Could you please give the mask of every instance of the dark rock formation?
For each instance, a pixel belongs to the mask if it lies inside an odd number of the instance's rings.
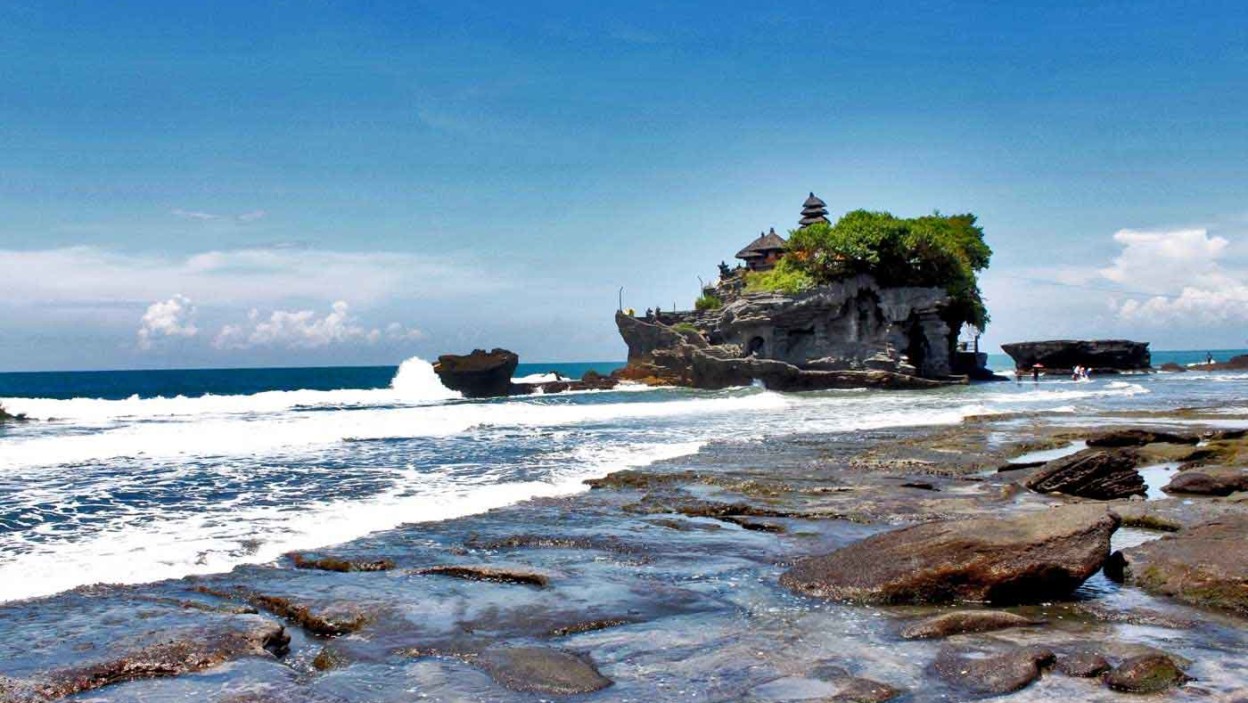
[[[603,676],[590,661],[565,651],[545,647],[531,646],[496,647],[482,653],[477,663],[499,683],[513,690],[551,695],[570,695],[590,693],[610,686],[612,681]]]
[[[338,572],[369,572],[386,571],[394,568],[394,561],[387,559],[375,560],[343,559],[332,557],[310,557],[297,553],[290,553],[289,557],[296,568]]]
[[[1055,669],[1068,676],[1079,678],[1091,678],[1100,676],[1113,667],[1104,656],[1093,652],[1076,652],[1058,658]]]
[[[243,616],[227,625],[176,632],[165,631],[149,633],[153,641],[146,646],[113,651],[105,658],[95,658],[85,654],[80,662],[70,667],[41,672],[31,679],[15,679],[0,677],[0,701],[52,701],[119,682],[140,679],[168,677],[205,670],[235,659],[252,656],[267,657],[285,654],[290,638],[279,624],[256,616]]]
[[[836,694],[825,700],[829,703],[884,703],[900,696],[902,691],[890,685],[869,679],[858,677],[846,677],[837,681],[840,687]]]
[[[1092,448],[1048,462],[1029,476],[1025,483],[1026,487],[1041,493],[1056,493],[1100,500],[1109,500],[1129,497],[1133,495],[1146,496],[1146,485],[1143,478],[1135,469],[1140,460],[1139,455],[1130,449],[1105,450]]]
[[[1062,598],[1099,570],[1109,554],[1109,540],[1120,521],[1097,505],[1076,505],[1047,510],[1012,519],[975,518],[970,520],[933,522],[879,534],[827,555],[802,560],[780,578],[783,586],[813,596],[868,603],[938,603],[958,601],[1010,603]]]
[[[1248,355],[1238,355],[1224,362],[1216,362],[1212,364],[1202,364],[1190,367],[1192,370],[1205,371],[1239,371],[1248,370]]]
[[[1242,468],[1221,466],[1207,466],[1183,471],[1177,474],[1162,490],[1168,493],[1219,496],[1227,496],[1240,491],[1248,491],[1248,471]]]
[[[442,354],[433,368],[441,381],[447,388],[461,392],[466,398],[477,398],[498,397],[509,395],[515,370],[519,362],[518,356],[509,350],[497,348],[489,352],[477,349],[467,355]]]
[[[1200,438],[1196,436],[1141,429],[1128,429],[1105,432],[1089,438],[1086,443],[1090,447],[1114,448],[1127,447],[1137,447],[1155,443],[1193,445],[1199,443]]]
[[[1126,660],[1106,674],[1105,682],[1113,690],[1129,693],[1142,694],[1158,693],[1183,684],[1192,679],[1178,667],[1171,657],[1161,654],[1148,654]]]
[[[1154,594],[1167,596],[1192,605],[1229,611],[1242,616],[1248,616],[1248,518],[1241,516],[1229,516],[1224,519],[1188,529],[1167,537],[1114,553],[1106,566],[1106,574],[1112,578],[1137,586]]]
[[[1051,372],[1069,372],[1076,366],[1088,367],[1095,373],[1126,371],[1146,371],[1151,369],[1151,356],[1148,343],[1144,343],[1125,340],[1099,340],[1093,341],[1056,340],[1049,341],[1002,344],[1003,351],[1014,359],[1017,368],[1028,369],[1038,364],[1042,365]]]
[[[467,580],[528,585],[544,588],[549,585],[549,577],[540,573],[529,571],[507,569],[483,566],[438,566],[419,570],[413,573],[441,575]]]
[[[793,295],[762,293],[741,295],[719,309],[636,318],[621,312],[616,315],[617,326],[628,347],[628,367],[619,375],[630,380],[713,389],[748,384],[757,380],[776,390],[811,390],[853,387],[931,387],[911,380],[914,376],[932,380],[946,379],[952,372],[952,352],[956,335],[941,317],[949,295],[940,288],[880,288],[870,276],[860,276]]]
[[[905,628],[900,635],[906,639],[931,639],[948,637],[956,634],[984,632],[1005,629],[1038,625],[1042,622],[1011,613],[1000,611],[973,610],[953,612],[926,618]]]
[[[1167,362],[1162,364],[1159,368],[1160,371],[1174,373],[1181,373],[1189,370],[1185,367],[1173,362]]]
[[[995,696],[1017,691],[1027,686],[1040,677],[1044,668],[1052,664],[1054,660],[1054,652],[1042,647],[1023,647],[1008,652],[981,657],[978,652],[948,648],[942,649],[931,667],[939,677],[960,691],[979,696]]]

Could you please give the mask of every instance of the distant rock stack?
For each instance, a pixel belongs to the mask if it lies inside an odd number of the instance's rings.
[[[804,228],[813,224],[820,223],[829,224],[827,207],[825,203],[811,192],[803,205],[802,216],[799,222],[800,227]]]

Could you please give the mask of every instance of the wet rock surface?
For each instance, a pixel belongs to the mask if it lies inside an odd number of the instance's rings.
[[[1146,485],[1142,476],[1135,470],[1140,461],[1140,455],[1134,451],[1123,449],[1110,450],[1088,449],[1069,456],[1053,460],[1033,471],[1026,481],[1026,487],[1041,493],[1061,493],[1066,495],[1103,500],[1110,500],[1146,494]]]
[[[943,638],[958,634],[984,632],[1020,627],[1038,626],[1043,622],[1004,611],[973,610],[948,613],[927,618],[909,625],[902,630],[901,636],[906,639],[926,639]]]
[[[1235,516],[1187,529],[1173,535],[1135,547],[1116,552],[1105,570],[1111,577],[1157,594],[1167,596],[1192,605],[1224,610],[1248,617],[1248,517]]]
[[[1159,693],[1183,684],[1191,679],[1181,670],[1171,657],[1161,654],[1150,654],[1129,659],[1121,663],[1106,674],[1105,682],[1111,689],[1128,693],[1143,694]]]
[[[1163,489],[1166,493],[1214,496],[1228,496],[1234,493],[1248,491],[1248,470],[1237,467],[1211,466],[1204,466],[1183,471],[1176,475]]]
[[[933,671],[957,690],[976,696],[995,696],[1013,692],[1025,688],[1040,677],[1044,669],[1053,663],[1055,656],[1051,650],[1041,647],[1025,647],[1002,653],[985,655],[980,652],[947,648],[941,650],[932,666]]]
[[[712,445],[697,455],[608,476],[580,496],[536,500],[452,521],[414,524],[322,551],[298,553],[315,568],[298,568],[293,557],[224,573],[133,587],[91,587],[36,601],[0,604],[0,701],[49,700],[69,690],[37,688],[64,681],[95,681],[93,700],[127,703],[158,701],[477,701],[528,703],[538,700],[792,703],[796,701],[968,700],[997,694],[1019,701],[1126,699],[1095,679],[1100,661],[1077,666],[1082,651],[1116,664],[1165,651],[1188,659],[1175,664],[1218,701],[1245,687],[1248,633],[1234,611],[1189,607],[1179,598],[1108,580],[1094,568],[1113,545],[1125,554],[1171,554],[1201,565],[1208,557],[1161,543],[1191,537],[1190,546],[1216,540],[1200,526],[1241,515],[1247,506],[1230,498],[1204,497],[1064,505],[1069,499],[1020,489],[1017,473],[996,474],[996,466],[1031,451],[1065,447],[1095,431],[1027,416],[973,420],[953,428],[894,429]],[[799,594],[781,585],[782,575],[811,556],[882,544],[873,563],[853,561],[854,569],[882,574],[889,559],[926,579],[906,587],[927,597],[1004,596],[1033,603],[988,614],[922,605],[871,607]],[[941,639],[905,638],[902,631],[919,625]],[[1178,701],[1197,694],[1193,684],[1168,689]],[[1063,675],[1045,675],[1052,652]],[[1111,510],[1133,526],[1115,530]],[[114,663],[129,661],[154,663],[125,670]],[[1219,463],[1236,450],[1229,444],[1218,449]],[[383,571],[359,567],[383,561],[394,566]]]
[[[1080,678],[1092,678],[1100,676],[1109,671],[1112,667],[1108,660],[1100,654],[1089,652],[1078,652],[1058,657],[1055,668],[1059,672],[1068,676]]]
[[[1119,524],[1118,518],[1095,506],[1066,506],[1007,520],[985,519],[933,522],[878,535],[825,556],[804,559],[781,577],[781,584],[800,593],[834,599],[868,603],[1020,602],[1064,597],[1099,570],[1109,554],[1110,537]]]

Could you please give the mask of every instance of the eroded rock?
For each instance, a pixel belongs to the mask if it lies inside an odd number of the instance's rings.
[[[1009,603],[1062,598],[1101,568],[1109,554],[1110,537],[1119,524],[1118,518],[1096,505],[1075,505],[1046,510],[1011,519],[974,518],[969,520],[932,522],[879,534],[832,553],[802,560],[781,577],[781,585],[808,595],[865,603],[942,603],[958,601]]]
[[[483,566],[459,565],[449,565],[445,566],[437,566],[418,570],[413,573],[440,575],[467,580],[526,585],[544,588],[549,585],[549,579],[547,575],[536,572]]]
[[[442,354],[432,367],[445,387],[458,391],[468,398],[500,397],[509,395],[515,370],[519,362],[518,355],[506,349],[497,348],[489,352],[479,349],[474,350],[468,355]]]
[[[927,618],[912,624],[903,629],[901,636],[906,639],[928,639],[948,637],[957,634],[983,632],[1012,628],[1035,626],[1044,623],[1008,612],[983,610],[972,610],[947,613]]]
[[[1106,572],[1110,577],[1139,587],[1154,594],[1168,596],[1192,605],[1225,610],[1244,616],[1248,614],[1248,517],[1235,515],[1189,529],[1139,546],[1116,552],[1106,565]]]
[[[976,651],[945,648],[940,651],[931,668],[937,676],[957,689],[973,695],[984,696],[1000,695],[1016,691],[1026,687],[1041,676],[1043,669],[1054,662],[1054,653],[1046,648],[1036,647],[1024,647],[1003,653],[984,656]]]
[[[1117,448],[1126,447],[1139,447],[1156,443],[1194,445],[1199,442],[1199,437],[1192,435],[1186,435],[1161,431],[1138,429],[1127,429],[1105,432],[1091,437],[1086,442],[1089,447]]]
[[[601,674],[589,659],[562,650],[536,646],[495,647],[482,653],[476,662],[494,679],[503,686],[517,691],[556,695],[569,695],[590,693],[610,686],[613,682]]]
[[[309,557],[299,553],[293,553],[288,555],[295,567],[299,569],[320,570],[344,573],[349,572],[374,572],[391,570],[395,566],[393,561],[389,559],[372,560],[344,559],[333,557]]]
[[[1192,679],[1176,663],[1172,658],[1163,654],[1148,654],[1126,660],[1106,674],[1105,681],[1110,688],[1122,692],[1142,694],[1157,693],[1182,685]]]
[[[1141,459],[1137,453],[1128,449],[1087,449],[1072,455],[1050,461],[1030,475],[1025,482],[1026,487],[1041,493],[1056,493],[1100,500],[1107,500],[1146,495],[1146,485],[1144,479],[1135,469]]]
[[[1180,472],[1161,490],[1173,494],[1227,496],[1240,491],[1248,491],[1248,472],[1241,468],[1220,466],[1205,466]]]
[[[1056,669],[1065,675],[1080,678],[1091,678],[1099,676],[1110,670],[1112,666],[1104,656],[1091,652],[1077,652],[1057,658]]]

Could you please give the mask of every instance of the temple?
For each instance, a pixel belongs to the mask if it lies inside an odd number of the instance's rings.
[[[767,271],[773,269],[784,254],[788,242],[773,229],[762,234],[737,253],[734,257],[742,260],[749,271]],[[802,207],[799,228],[804,228],[817,223],[830,224],[826,203],[811,192]]]
[[[762,234],[735,255],[735,257],[744,261],[747,268],[751,271],[766,271],[772,269],[783,255],[787,241],[772,229],[768,233]]]

